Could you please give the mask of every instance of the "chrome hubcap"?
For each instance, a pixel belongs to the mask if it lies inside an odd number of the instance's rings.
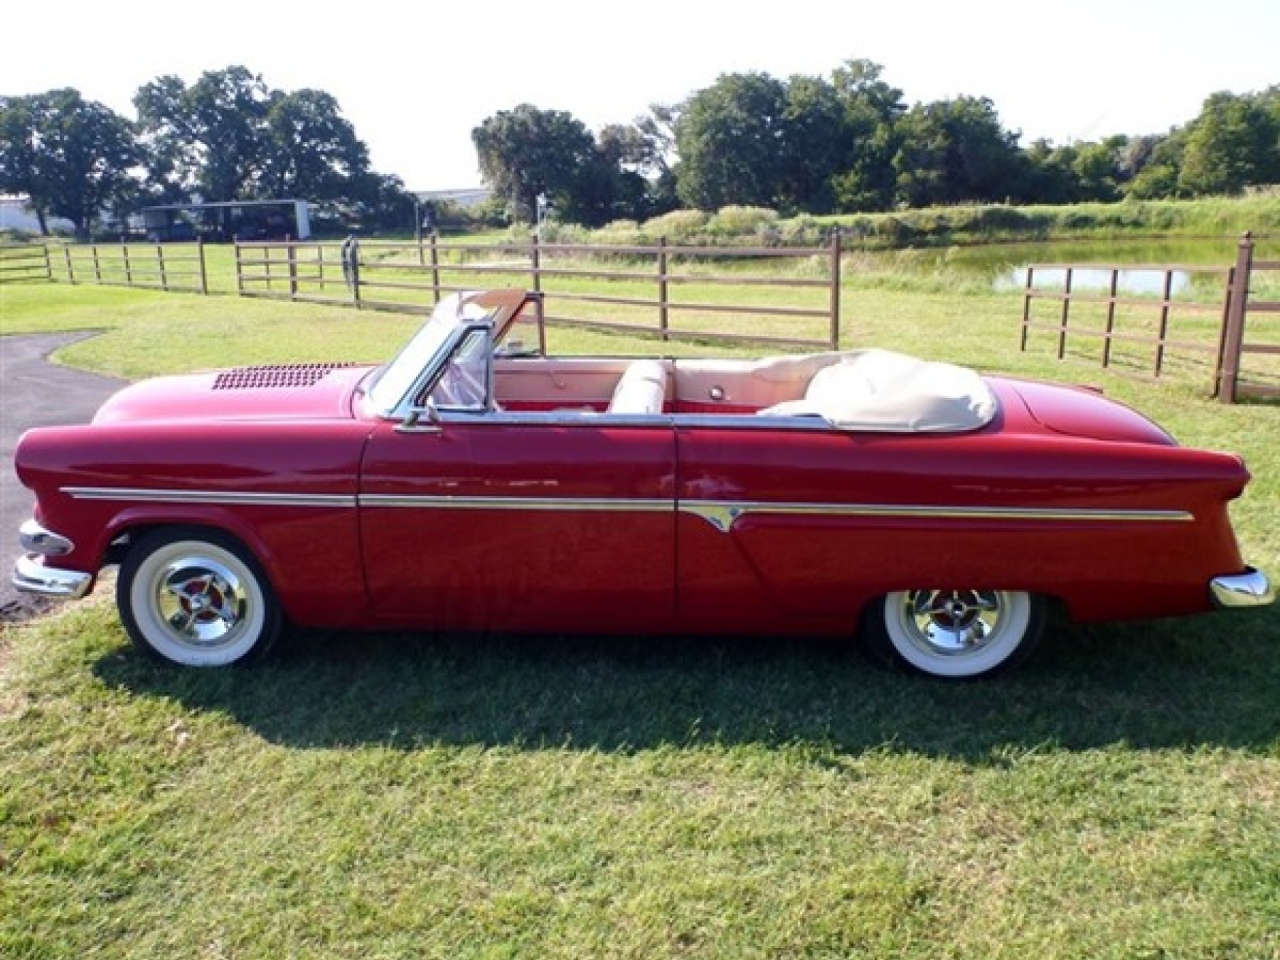
[[[160,619],[180,642],[202,645],[215,645],[227,642],[247,616],[248,606],[244,586],[234,573],[221,565],[208,561],[187,558],[168,565],[158,578],[154,598]]]
[[[921,649],[934,655],[951,656],[974,653],[989,644],[998,633],[1004,608],[999,592],[993,591],[954,590],[941,591],[920,590],[907,594],[907,624],[910,630],[912,642]]]

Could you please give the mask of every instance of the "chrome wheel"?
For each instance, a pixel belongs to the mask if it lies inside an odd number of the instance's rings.
[[[265,650],[278,631],[280,615],[269,586],[247,553],[230,539],[211,532],[194,536],[161,530],[138,543],[123,562],[116,593],[122,620],[132,640],[148,652],[175,663],[194,666],[215,666],[233,663]]]
[[[881,652],[908,668],[934,676],[953,678],[977,677],[1011,665],[1027,656],[1042,630],[1043,604],[1040,598],[1018,591],[955,589],[925,589],[893,592],[884,599],[882,612],[873,628],[873,644],[878,642]]]

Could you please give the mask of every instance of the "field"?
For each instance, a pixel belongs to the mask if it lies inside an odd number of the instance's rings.
[[[1015,675],[992,682],[952,686],[886,673],[842,644],[800,641],[322,634],[297,638],[270,662],[244,670],[187,673],[146,662],[128,646],[104,585],[94,599],[0,631],[0,957],[299,958],[805,957],[1280,958],[1280,610],[1098,627],[1057,626],[1040,654]],[[1159,420],[1182,442],[1242,452],[1256,479],[1232,512],[1246,557],[1280,574],[1280,404],[1217,405],[1198,376],[1152,382],[1041,346],[1017,350],[1021,297],[963,282],[869,273],[844,290],[844,347],[876,344],[998,371],[1095,383]],[[77,329],[105,331],[62,352],[60,362],[126,377],[244,362],[384,358],[417,324],[408,317],[333,307],[53,284],[0,287],[0,333]],[[640,353],[652,345],[597,332],[552,330],[553,353]]]

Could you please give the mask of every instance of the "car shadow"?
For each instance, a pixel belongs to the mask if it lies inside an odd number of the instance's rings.
[[[406,750],[438,745],[625,752],[704,745],[810,746],[828,753],[855,755],[886,748],[980,763],[1005,763],[1031,750],[1089,750],[1120,744],[1145,749],[1223,747],[1270,753],[1280,735],[1280,617],[1270,610],[1236,615],[1053,630],[1033,659],[1011,675],[970,683],[949,683],[900,674],[874,665],[842,643],[787,639],[731,638],[593,639],[552,637],[332,633],[295,638],[261,664],[226,670],[188,670],[156,663],[130,649],[104,657],[95,666],[102,681],[140,696],[174,699],[192,710],[221,713],[273,743],[299,749],[378,745]]]

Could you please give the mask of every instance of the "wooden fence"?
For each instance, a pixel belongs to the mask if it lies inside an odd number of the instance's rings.
[[[137,287],[172,292],[208,293],[208,275],[203,241],[185,243],[113,244],[70,244],[49,248],[51,260],[68,283],[88,283]]]
[[[53,275],[48,245],[42,244],[0,244],[0,283],[40,280],[49,281],[53,279]]]
[[[235,245],[236,285],[241,295],[349,305],[362,308],[426,314],[443,295],[462,290],[502,286],[527,288],[543,294],[546,323],[647,334],[666,340],[690,339],[837,349],[840,335],[840,241],[837,235],[826,248],[691,247],[667,245],[609,247],[538,242],[486,244],[443,242],[432,236],[420,242],[347,241],[340,245],[311,242],[248,242]],[[786,260],[794,269],[751,272],[760,262]],[[791,329],[786,337],[777,333],[780,317]],[[724,287],[732,288],[732,303],[717,294]]]
[[[1253,296],[1256,282],[1271,273],[1280,279],[1280,261],[1254,260],[1254,240],[1247,232],[1241,239],[1237,253],[1237,261],[1232,270],[1216,381],[1218,397],[1225,403],[1233,403],[1244,397],[1280,397],[1280,320],[1273,315],[1280,314],[1280,284],[1267,285],[1278,290],[1273,299],[1265,300]],[[1277,358],[1267,365],[1268,358]],[[1256,356],[1258,363],[1249,362]]]
[[[1280,354],[1280,337],[1264,326],[1262,314],[1280,311],[1280,304],[1250,297],[1251,288],[1266,271],[1280,271],[1280,262],[1253,260],[1253,238],[1246,233],[1240,241],[1235,265],[1037,264],[1025,269],[1020,347],[1026,353],[1034,337],[1049,338],[1060,361],[1070,353],[1097,359],[1105,367],[1159,378],[1172,369],[1192,372],[1211,381],[1214,394],[1229,404],[1244,396],[1280,395],[1280,363],[1269,359]],[[1052,304],[1048,316],[1035,305],[1042,302]],[[1133,290],[1135,281],[1141,281],[1146,290]],[[1246,354],[1258,359],[1245,363]]]

